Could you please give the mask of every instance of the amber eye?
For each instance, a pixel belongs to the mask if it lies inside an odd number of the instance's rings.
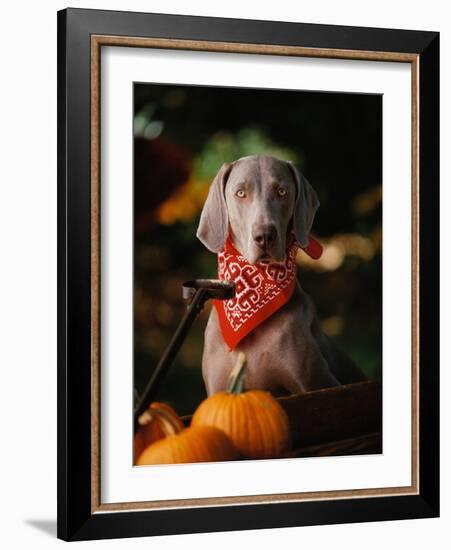
[[[245,198],[246,194],[244,190],[241,189],[236,192],[236,196],[239,198]]]
[[[287,190],[283,188],[279,188],[277,191],[277,196],[283,198],[287,196]]]

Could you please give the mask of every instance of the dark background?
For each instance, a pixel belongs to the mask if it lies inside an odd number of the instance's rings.
[[[325,247],[323,257],[315,262],[298,252],[299,278],[303,287],[313,298],[325,332],[334,337],[371,379],[381,377],[382,358],[382,97],[377,95],[140,84],[134,84],[135,245],[134,268],[134,346],[135,390],[140,393],[182,316],[184,307],[181,295],[181,282],[194,277],[217,277],[216,256],[207,251],[195,237],[200,212],[210,184],[221,164],[249,154],[267,153],[295,162],[316,190],[321,202],[312,231]],[[203,333],[209,310],[209,305],[193,327],[171,371],[163,383],[158,400],[172,404],[180,414],[192,413],[205,394],[201,373]]]

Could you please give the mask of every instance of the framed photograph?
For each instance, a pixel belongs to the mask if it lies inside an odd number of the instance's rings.
[[[90,10],[68,9],[58,13],[58,262],[59,266],[58,465],[58,537],[75,540],[433,517],[439,514],[438,206],[439,196],[439,34],[430,32]]]

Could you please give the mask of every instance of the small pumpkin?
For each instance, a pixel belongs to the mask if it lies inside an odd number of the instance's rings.
[[[238,453],[231,441],[222,431],[217,428],[209,426],[198,426],[194,427],[190,427],[176,434],[160,440],[148,446],[141,454],[136,465],[167,464],[206,462],[234,460],[238,458]]]
[[[154,402],[149,407],[140,417],[138,421],[139,425],[134,437],[134,459],[136,463],[143,450],[153,443],[168,436],[178,433],[184,429],[183,422],[172,407],[164,403]]]
[[[193,416],[191,426],[214,426],[224,431],[230,438],[239,452],[249,458],[274,458],[289,450],[291,446],[291,439],[288,418],[285,412],[278,402],[269,392],[258,390],[243,391],[245,368],[245,355],[240,352],[237,363],[230,376],[226,392],[219,392],[209,397],[200,404]]]

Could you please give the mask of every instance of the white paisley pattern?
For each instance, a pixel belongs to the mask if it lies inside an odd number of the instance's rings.
[[[288,249],[285,261],[281,263],[273,263],[269,261],[262,261],[255,265],[248,263],[246,259],[237,253],[230,252],[227,248],[218,254],[218,279],[234,281],[236,297],[222,302],[225,314],[232,329],[236,332],[259,311],[266,306],[282,293],[282,291],[292,283],[296,276],[296,255],[298,247],[297,243],[293,243]]]

